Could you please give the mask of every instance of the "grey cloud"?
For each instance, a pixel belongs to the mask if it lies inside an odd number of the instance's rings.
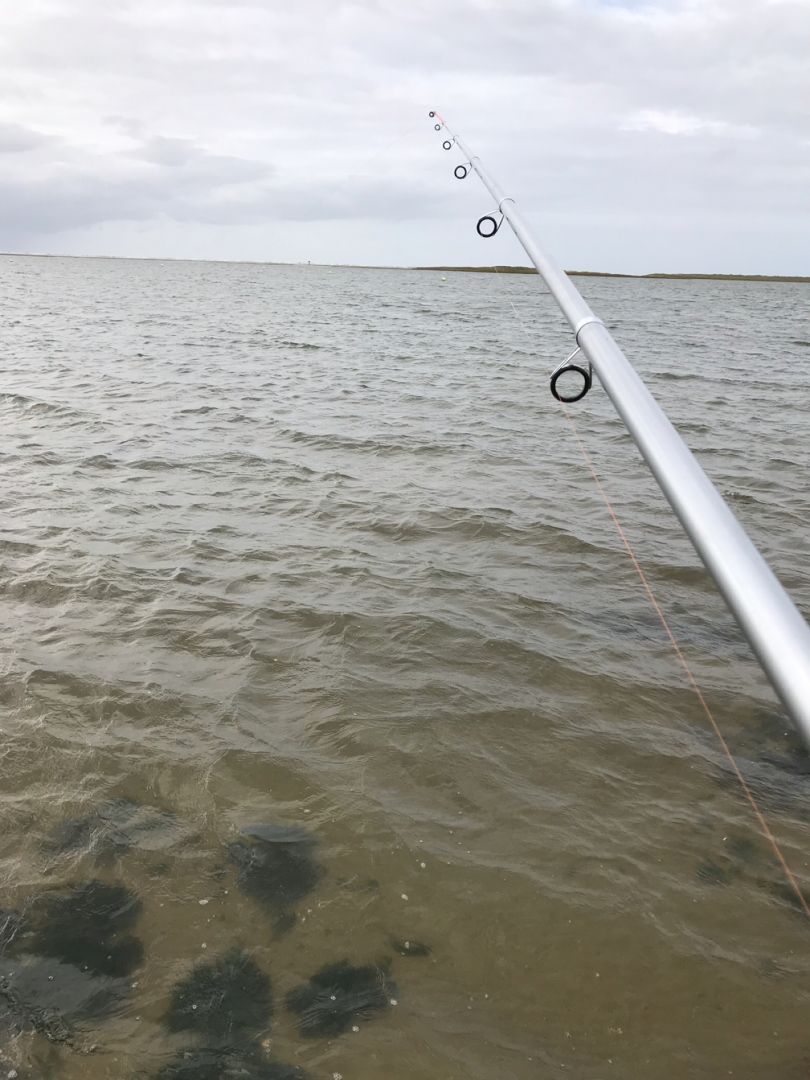
[[[10,154],[23,153],[41,148],[53,141],[52,137],[21,124],[0,122],[0,154]]]
[[[30,174],[6,175],[0,178],[0,229],[13,236],[43,234],[98,224],[104,221],[141,221],[164,217],[179,221],[222,222],[254,218],[268,198],[266,183],[275,171],[270,163],[229,155],[213,154],[191,140],[154,135],[128,149],[90,156],[80,145],[61,144],[58,161],[40,160]],[[140,133],[138,125],[124,124],[127,134]],[[31,149],[41,147],[46,140],[29,139]],[[25,138],[20,138],[14,148],[29,148]],[[3,131],[0,127],[0,151],[3,147]]]
[[[110,115],[102,118],[103,123],[120,132],[135,139],[141,138],[143,134],[143,124],[137,118],[128,116],[118,115]]]
[[[172,138],[157,135],[149,138],[141,145],[130,152],[131,156],[168,170],[175,170],[181,174],[180,184],[209,184],[213,187],[245,183],[269,176],[275,171],[269,163],[227,155],[213,154],[188,139]]]
[[[182,166],[187,164],[200,156],[202,152],[195,146],[191,140],[178,138],[169,138],[162,136],[153,136],[140,148],[133,154],[153,163],[170,166]]]
[[[300,0],[294,5],[267,4],[264,0],[148,0],[111,6],[105,0],[51,0],[47,8],[22,9],[0,47],[0,99],[11,146],[39,128],[60,133],[60,143],[33,142],[4,176],[0,226],[6,235],[38,237],[114,221],[182,221],[192,236],[195,226],[302,222],[302,250],[319,221],[374,222],[376,229],[441,217],[471,218],[491,208],[480,187],[455,182],[424,113],[432,104],[442,106],[532,212],[564,215],[573,250],[590,242],[595,217],[604,248],[594,259],[625,267],[634,247],[648,252],[650,221],[659,220],[664,238],[673,222],[701,218],[706,257],[715,257],[722,231],[771,220],[777,230],[788,219],[809,238],[810,65],[806,62],[810,9],[806,0],[660,0],[651,3],[572,0],[359,0],[353,3]],[[431,242],[415,229],[390,261],[426,261]],[[452,252],[437,249],[433,261],[453,261]],[[348,247],[332,257],[352,261]],[[660,269],[668,268],[663,238]]]
[[[177,222],[226,225],[255,224],[286,220],[307,221],[389,217],[393,220],[448,211],[450,199],[434,200],[420,184],[382,183],[359,177],[351,188],[315,181],[284,183],[263,179],[253,184],[250,176],[244,176],[237,161],[233,173],[222,168],[222,160],[213,158],[217,180],[203,169],[187,171],[179,184],[175,169],[169,167],[149,176],[107,177],[94,173],[22,183],[0,179],[0,234],[35,236],[113,221],[146,221],[164,218]],[[260,169],[259,176],[267,177],[269,170]],[[253,164],[241,163],[250,173]]]

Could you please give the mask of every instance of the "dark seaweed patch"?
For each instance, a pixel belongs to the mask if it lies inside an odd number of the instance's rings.
[[[293,905],[312,890],[324,873],[314,854],[315,843],[312,836],[301,828],[260,825],[243,830],[242,837],[229,845],[229,858],[238,869],[238,885],[246,894],[274,911],[278,915],[277,930],[282,933],[294,923]]]
[[[732,879],[733,873],[729,865],[724,866],[711,859],[706,859],[699,864],[696,871],[696,876],[701,882],[711,885],[724,885],[729,884]]]
[[[174,987],[166,1022],[171,1031],[191,1030],[219,1038],[227,1036],[238,1030],[262,1031],[270,1021],[273,1006],[270,980],[246,953],[237,949],[232,949],[217,961],[196,966],[186,978]]]
[[[123,885],[109,885],[99,881],[90,881],[46,896],[32,910],[32,931],[24,939],[25,950],[40,956],[51,957],[93,973],[111,976],[123,976],[132,972],[143,959],[143,948],[139,939],[124,932],[135,922],[140,910],[140,900]]]
[[[50,1041],[58,1043],[71,1043],[73,1036],[72,1029],[61,1010],[53,1005],[37,1004],[17,986],[12,973],[8,976],[0,974],[0,999],[3,1005],[6,1023],[15,1036],[27,1030],[33,1030],[43,1035]],[[34,968],[35,978],[39,973]]]
[[[25,957],[18,961],[5,959],[0,979],[0,1014],[5,1028],[14,1035],[33,1030],[52,1042],[64,1044],[75,1049],[85,1049],[79,1044],[75,1031],[75,1025],[89,1019],[102,1017],[114,1011],[129,991],[129,980],[96,976],[52,959]]]
[[[729,837],[726,847],[729,855],[737,864],[755,864],[761,861],[762,856],[760,847],[750,838],[742,835],[733,835]]]
[[[713,857],[707,857],[698,864],[695,874],[698,880],[709,886],[727,885],[734,881],[741,881],[745,886],[763,889],[791,909],[806,915],[803,903],[790,883],[782,878],[776,879],[778,864],[768,857],[763,845],[750,836],[738,833],[730,833],[722,839],[722,850]]]
[[[141,905],[134,893],[121,884],[108,884],[95,879],[48,895],[44,899],[45,918],[73,929],[79,934],[92,933],[105,936],[132,927],[140,912]]]
[[[273,927],[275,935],[280,937],[290,932],[295,926],[297,919],[295,911],[288,909],[280,912],[274,922]]]
[[[696,869],[696,877],[702,882],[709,885],[726,885],[737,879],[752,881],[758,881],[756,874],[757,869],[763,862],[762,850],[752,838],[744,834],[730,833],[722,840],[722,850],[714,857],[708,857],[699,863]]]
[[[403,939],[391,939],[391,945],[401,956],[420,957],[425,957],[431,955],[432,951],[431,946],[413,939],[401,940]]]
[[[733,737],[733,749],[736,762],[754,796],[765,808],[779,812],[786,811],[804,821],[810,820],[808,797],[810,793],[810,755],[789,721],[779,713],[760,712]],[[738,784],[737,776],[730,766],[723,763],[719,765],[718,780],[732,788]]]
[[[306,1080],[306,1073],[300,1068],[261,1058],[258,1054],[242,1053],[237,1051],[214,1049],[194,1049],[182,1051],[156,1073],[155,1080]]]
[[[377,965],[355,966],[344,960],[322,968],[305,983],[291,991],[286,998],[286,1007],[298,1016],[298,1029],[301,1035],[309,1037],[336,1036],[348,1030],[355,1020],[380,1013],[388,1007],[396,989],[388,977],[387,967]]]
[[[774,897],[791,910],[805,918],[807,913],[803,904],[793,887],[786,881],[767,882],[768,889]]]
[[[52,957],[95,974],[120,977],[130,974],[142,963],[144,952],[141,941],[133,935],[121,935],[112,940],[108,938],[96,939],[92,935],[74,936],[66,935],[62,926],[51,924],[43,929],[36,938],[35,947],[38,954]]]
[[[0,1022],[11,1035],[35,1031],[50,1041],[81,1050],[73,1031],[75,1022],[109,1014],[129,991],[129,980],[109,977],[126,974],[142,958],[141,943],[129,935],[119,933],[119,927],[126,929],[137,915],[139,904],[132,894],[123,887],[91,882],[34,899],[23,915],[6,911],[1,918],[3,969],[0,975]]]

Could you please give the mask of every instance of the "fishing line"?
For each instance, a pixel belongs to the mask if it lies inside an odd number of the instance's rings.
[[[669,623],[625,529],[598,474],[591,455],[581,437],[574,418],[563,399],[558,397],[561,411],[569,426],[585,464],[621,540],[623,546],[641,582],[643,589],[653,608],[669,642],[738,782],[759,826],[759,831],[770,847],[805,916],[810,917],[810,905],[805,895],[737,762],[706,698]],[[530,331],[518,312],[510,295],[508,300],[516,319],[525,335],[530,336]],[[500,274],[498,267],[494,266],[496,275]]]
[[[439,122],[439,135],[446,149],[459,149],[467,165],[455,175],[475,173],[497,207],[478,219],[478,231],[488,237],[507,222],[571,327],[575,349],[552,374],[552,391],[558,399],[581,397],[591,389],[593,372],[611,400],[694,547],[752,647],[753,652],[804,741],[810,750],[810,627],[731,509],[622,351],[602,319],[597,317],[571,279],[535,241],[532,229],[511,196],[506,195],[479,159],[436,111],[428,114]],[[579,394],[561,394],[557,385],[565,372],[583,380]]]
[[[674,634],[624,528],[603,486],[590,454],[580,436],[576,424],[565,403],[561,401],[560,407],[568,423],[587,467],[601,496],[646,594],[685,673],[688,682],[694,692],[756,818],[763,836],[770,846],[805,915],[810,918],[810,906],[749,785],[739,767],[678,641]]]
[[[561,404],[588,467],[651,604],[763,833],[804,913],[810,919],[810,906],[728,745],[610,501],[565,403],[579,399],[590,390],[594,370],[710,574],[714,579],[765,672],[809,748],[810,739],[810,628],[725,502],[611,336],[604,322],[596,316],[571,280],[538,245],[512,197],[505,194],[480,161],[437,112],[430,111],[446,151],[458,147],[466,164],[453,172],[460,181],[473,171],[498,206],[478,221],[477,232],[486,238],[495,234],[505,219],[572,328],[575,349],[552,373],[552,394]],[[558,391],[557,382],[568,371],[584,379],[581,393],[566,395]],[[583,361],[572,362],[581,352]]]

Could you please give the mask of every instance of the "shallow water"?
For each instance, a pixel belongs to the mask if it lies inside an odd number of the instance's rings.
[[[810,926],[785,897],[782,880],[646,600],[546,381],[571,340],[555,308],[530,277],[273,266],[0,257],[2,377],[0,388],[0,910],[49,915],[50,894],[93,881],[124,885],[140,906],[127,932],[143,943],[143,961],[121,981],[43,956],[34,931],[5,947],[3,975],[28,995],[22,1004],[0,988],[0,1062],[23,1077],[101,1080],[151,1076],[206,1037],[169,1027],[173,991],[195,967],[242,948],[271,982],[272,1022],[240,1048],[325,1079],[468,1080],[805,1077],[809,1058]],[[804,285],[578,279],[805,613],[810,612],[810,318]],[[767,684],[599,387],[572,410],[584,439],[725,733],[799,876],[809,885],[810,783]],[[380,970],[396,1004],[361,1016],[342,1035],[303,1038],[285,999],[323,968],[343,961]],[[272,842],[301,838],[313,866],[266,900],[245,884],[242,849],[256,830]],[[35,1008],[50,1008],[50,1028],[32,1032]],[[54,1016],[70,1025],[69,1039],[54,1037]]]

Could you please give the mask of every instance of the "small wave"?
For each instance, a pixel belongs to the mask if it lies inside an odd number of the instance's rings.
[[[438,443],[416,442],[412,444],[379,440],[371,438],[361,438],[333,433],[316,433],[304,432],[296,429],[286,428],[279,432],[294,442],[328,450],[351,450],[368,451],[376,454],[403,453],[418,455],[453,453],[468,446],[465,442],[450,446]]]
[[[657,561],[649,560],[649,567],[659,578],[664,579],[668,582],[699,587],[705,586],[708,573],[701,564],[692,565],[675,563],[667,561]]]
[[[19,541],[0,539],[0,552],[13,556],[20,555],[37,554],[40,549],[35,545]]]
[[[25,408],[31,405],[36,404],[34,400],[23,395],[8,392],[6,393],[0,393],[0,402],[7,403],[13,405],[17,405]]]
[[[210,580],[208,576],[187,567],[182,566],[175,569],[170,576],[170,580],[177,583],[197,587],[208,584]]]
[[[424,529],[425,535],[446,533],[450,530],[466,540],[501,540],[510,538],[516,542],[526,541],[529,537],[525,524],[512,523],[509,519],[517,520],[512,511],[502,511],[495,508],[483,511],[458,508],[445,511],[433,518],[429,528]],[[415,523],[408,526],[413,529],[417,528]]]
[[[0,393],[0,405],[5,404],[29,415],[53,415],[67,417],[82,417],[81,413],[71,407],[46,401],[37,400],[24,395],[11,392]]]
[[[28,578],[17,577],[6,589],[6,593],[10,598],[28,603],[46,607],[51,607],[60,604],[73,594],[73,589],[69,586],[40,577]]]
[[[43,607],[54,607],[70,599],[87,599],[92,600],[117,599],[127,595],[127,590],[109,579],[98,574],[84,578],[78,578],[74,581],[57,580],[54,576],[37,574],[19,576],[10,583],[6,591],[9,596],[17,600]]]
[[[320,480],[339,481],[351,481],[357,479],[353,475],[338,471],[327,471],[320,475]],[[312,470],[307,470],[311,472]]]
[[[794,469],[800,466],[800,463],[796,460],[791,460],[776,456],[772,456],[769,460],[769,464],[772,468],[783,469]]]
[[[268,461],[260,456],[249,452],[230,451],[218,456],[217,461],[223,463],[244,466],[265,468],[269,465]]]
[[[98,454],[91,457],[83,459],[80,463],[81,467],[102,469],[109,470],[116,468],[117,463],[107,455],[103,454]]]
[[[238,537],[240,533],[239,529],[227,524],[221,524],[210,527],[206,532],[211,535],[234,536]]]
[[[730,501],[744,505],[755,504],[759,504],[760,500],[753,495],[749,493],[735,491],[725,491],[725,497]]]
[[[181,469],[185,467],[185,463],[179,460],[174,461],[163,458],[145,458],[127,462],[129,468],[147,471],[165,471]]]
[[[313,343],[293,341],[294,340],[279,339],[277,344],[287,347],[305,350],[321,350],[322,346]]]

